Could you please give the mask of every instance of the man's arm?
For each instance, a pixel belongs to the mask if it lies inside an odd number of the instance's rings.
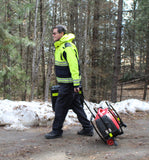
[[[78,58],[77,60],[76,54],[73,48],[74,47],[68,47],[65,49],[67,61],[68,62],[71,75],[72,79],[73,79],[73,83],[74,87],[75,88],[79,88],[80,84],[80,80],[79,69]],[[73,89],[75,90],[75,92],[80,89]]]

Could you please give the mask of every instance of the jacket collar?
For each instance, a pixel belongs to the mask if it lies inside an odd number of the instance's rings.
[[[56,49],[58,47],[62,44],[68,42],[72,42],[73,39],[75,39],[75,35],[71,33],[67,34],[65,34],[60,40],[55,42],[54,45]]]

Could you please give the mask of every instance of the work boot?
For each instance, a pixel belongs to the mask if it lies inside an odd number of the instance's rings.
[[[62,137],[62,134],[57,134],[53,131],[50,132],[46,134],[45,133],[45,138],[48,139],[53,139]]]
[[[90,131],[83,129],[76,134],[80,135],[89,136],[93,136],[94,135],[93,130],[88,130]]]

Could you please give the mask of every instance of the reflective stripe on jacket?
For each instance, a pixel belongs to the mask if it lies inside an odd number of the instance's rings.
[[[55,47],[55,66],[56,76],[58,83],[73,83],[74,86],[79,86],[81,78],[79,68],[79,61],[78,52],[76,47],[72,42],[72,41],[75,37],[74,34],[66,34],[58,41],[57,41],[54,43]]]

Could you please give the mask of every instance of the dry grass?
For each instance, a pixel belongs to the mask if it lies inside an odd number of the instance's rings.
[[[134,83],[124,84],[123,86],[119,86],[118,89],[118,99],[119,101],[121,96],[121,100],[130,99],[136,99],[143,100],[144,88],[144,82],[136,82]],[[148,102],[149,98],[149,91],[147,91],[147,95],[146,99]]]

